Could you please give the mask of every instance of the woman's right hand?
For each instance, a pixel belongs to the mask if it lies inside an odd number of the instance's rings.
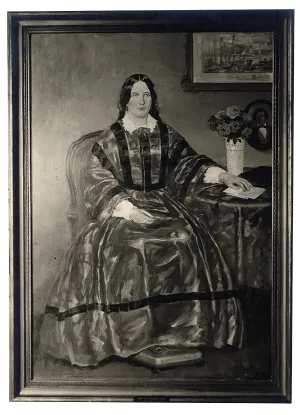
[[[153,223],[155,219],[153,215],[152,215],[148,212],[146,210],[137,208],[138,207],[134,207],[130,210],[129,217],[133,222],[141,224],[149,224]]]

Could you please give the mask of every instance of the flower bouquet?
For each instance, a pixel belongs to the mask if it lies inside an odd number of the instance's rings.
[[[214,115],[209,118],[208,122],[211,130],[216,131],[224,138],[228,141],[232,140],[234,144],[243,139],[246,140],[251,135],[252,131],[250,127],[252,122],[252,118],[244,111],[239,109],[237,106],[234,105],[229,107],[225,110],[220,110]]]
[[[243,172],[244,162],[244,145],[245,143],[252,133],[251,125],[252,119],[245,111],[241,110],[237,106],[233,105],[224,110],[220,110],[214,115],[209,118],[208,122],[211,130],[217,132],[225,139],[227,160],[227,171],[232,174],[237,175],[241,174]]]

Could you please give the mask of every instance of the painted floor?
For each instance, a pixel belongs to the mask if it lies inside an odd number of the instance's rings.
[[[204,362],[196,364],[180,366],[173,368],[159,371],[158,373],[147,367],[133,362],[128,359],[122,359],[114,357],[102,362],[96,367],[82,367],[72,366],[69,362],[55,359],[49,356],[41,355],[36,352],[34,356],[34,361],[33,374],[34,380],[42,380],[61,381],[73,379],[79,380],[80,379],[90,380],[103,379],[128,379],[128,378],[149,380],[161,378],[170,380],[173,379],[231,379],[238,380],[249,379],[253,380],[270,379],[270,341],[269,337],[266,333],[250,330],[248,333],[248,343],[246,347],[240,350],[234,349],[229,347],[221,350],[210,348],[202,348],[204,356]]]

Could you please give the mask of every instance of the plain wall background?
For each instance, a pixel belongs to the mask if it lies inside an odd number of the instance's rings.
[[[58,265],[70,242],[70,230],[67,218],[67,212],[70,196],[65,170],[66,155],[70,144],[84,134],[106,127],[115,121],[118,113],[117,102],[120,89],[125,78],[134,73],[146,73],[155,84],[161,109],[162,119],[180,132],[199,153],[204,153],[220,163],[225,165],[225,146],[221,137],[215,132],[210,131],[207,121],[210,116],[219,110],[233,104],[244,108],[252,101],[259,99],[272,99],[271,92],[260,91],[238,92],[233,91],[188,93],[182,91],[181,82],[184,70],[185,46],[185,34],[181,33],[166,34],[32,34],[32,176],[33,198],[32,208],[33,214],[33,264],[34,314],[42,313],[49,290],[57,274]],[[271,151],[260,152],[246,145],[245,166],[271,165],[272,161]]]

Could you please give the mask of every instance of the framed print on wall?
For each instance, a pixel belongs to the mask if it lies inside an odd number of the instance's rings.
[[[293,11],[270,10],[230,11],[69,12],[9,12],[9,67],[11,216],[10,309],[10,400],[15,401],[70,401],[291,402],[291,287],[292,141]],[[266,90],[263,77],[256,83],[238,82],[239,92],[228,81],[225,93],[217,88],[197,89],[201,82],[181,83],[185,69],[186,37],[208,32],[226,34],[269,33],[273,36],[262,39],[257,65],[240,59],[255,53],[242,37],[224,36],[221,57],[219,47],[218,69],[229,59],[238,69],[245,65],[255,74],[267,76],[272,63],[273,73]],[[255,109],[265,109],[271,124],[272,148],[261,149],[250,145],[245,147],[246,178],[227,173],[224,138],[211,129],[208,121],[213,113],[219,118],[222,108],[229,110],[230,128],[235,127],[249,105],[246,113],[257,121],[264,122]],[[256,195],[246,190],[255,175],[257,187],[264,187]],[[226,188],[239,185],[242,194],[226,194]],[[270,38],[273,56],[270,61]],[[208,61],[209,71],[215,63]]]
[[[210,90],[246,90],[250,88],[260,90],[271,89],[273,80],[274,50],[273,33],[269,32],[252,32],[248,33],[236,32],[210,32],[192,33],[187,36],[186,67],[186,73],[183,82],[184,89]]]

